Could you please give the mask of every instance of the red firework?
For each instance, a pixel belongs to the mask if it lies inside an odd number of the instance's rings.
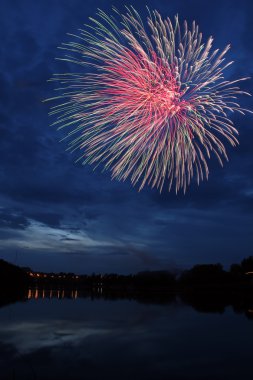
[[[242,78],[231,82],[223,80],[223,70],[232,63],[223,64],[228,47],[218,54],[219,49],[212,51],[212,38],[210,37],[206,44],[202,43],[202,37],[194,22],[190,30],[185,22],[182,31],[176,16],[174,26],[169,18],[163,20],[157,11],[149,15],[147,23],[151,32],[149,37],[138,13],[132,8],[124,15],[119,15],[122,21],[118,24],[114,17],[99,11],[98,15],[103,21],[92,20],[95,25],[81,31],[78,42],[67,43],[62,48],[74,52],[77,56],[62,58],[79,65],[87,65],[96,71],[89,74],[58,74],[52,79],[68,86],[61,87],[63,94],[53,99],[66,98],[62,104],[52,108],[52,114],[60,114],[56,123],[61,127],[75,127],[68,134],[69,138],[76,134],[69,145],[72,150],[81,149],[83,163],[101,164],[112,171],[112,177],[124,180],[129,177],[133,184],[139,183],[140,190],[146,184],[162,189],[167,179],[169,191],[174,183],[177,192],[181,187],[185,191],[194,175],[198,182],[209,174],[207,159],[214,153],[222,165],[222,157],[227,158],[225,146],[222,140],[226,140],[234,146],[238,143],[236,136],[237,132],[228,116],[231,111],[246,112],[233,100],[240,94],[246,93],[234,84],[248,78]]]

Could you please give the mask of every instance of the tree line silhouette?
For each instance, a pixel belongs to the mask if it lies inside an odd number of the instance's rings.
[[[21,268],[0,259],[0,294],[8,289],[11,290],[20,289],[24,286],[63,287],[88,288],[99,288],[121,290],[163,290],[178,291],[187,289],[190,290],[208,290],[247,289],[252,286],[253,278],[253,256],[243,259],[240,264],[232,264],[227,272],[221,264],[202,264],[193,266],[191,269],[183,271],[179,274],[164,270],[158,271],[145,271],[135,274],[125,275],[113,273],[107,274],[77,275],[73,273],[46,273],[33,271],[29,268]]]

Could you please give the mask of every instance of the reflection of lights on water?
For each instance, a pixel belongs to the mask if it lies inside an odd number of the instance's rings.
[[[32,292],[30,288],[28,291],[28,293],[27,298],[30,299],[32,298]]]
[[[76,299],[79,297],[78,290],[73,290],[59,289],[55,290],[51,289],[33,289],[29,288],[27,291],[27,296],[25,297],[29,300],[42,298],[40,299],[50,298],[50,299],[54,298],[61,299],[67,298]],[[98,288],[98,292],[102,293],[102,290]]]

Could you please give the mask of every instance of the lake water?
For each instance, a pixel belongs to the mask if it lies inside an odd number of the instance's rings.
[[[253,320],[246,317],[244,313],[236,313],[228,305],[223,313],[210,313],[198,312],[188,305],[183,304],[178,298],[167,304],[141,303],[134,300],[112,300],[85,298],[79,298],[77,293],[68,298],[62,296],[48,298],[30,293],[26,302],[18,302],[0,308],[0,379],[20,379],[24,380],[35,379],[47,380],[51,379],[86,380],[93,379],[132,380],[143,379],[148,380],[173,379],[215,380],[220,379],[253,380]]]

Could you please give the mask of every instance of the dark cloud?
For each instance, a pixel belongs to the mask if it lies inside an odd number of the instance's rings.
[[[51,227],[58,227],[60,226],[60,222],[62,218],[62,217],[60,214],[47,212],[41,213],[43,212],[38,213],[34,212],[30,213],[28,213],[28,216],[33,219]]]
[[[61,241],[64,241],[62,242],[67,241],[80,241],[77,239],[75,239],[67,237],[63,237],[62,239],[61,237]]]
[[[11,210],[0,210],[0,228],[9,229],[24,229],[28,227],[30,223],[27,218],[22,215],[17,214],[13,214]]]

